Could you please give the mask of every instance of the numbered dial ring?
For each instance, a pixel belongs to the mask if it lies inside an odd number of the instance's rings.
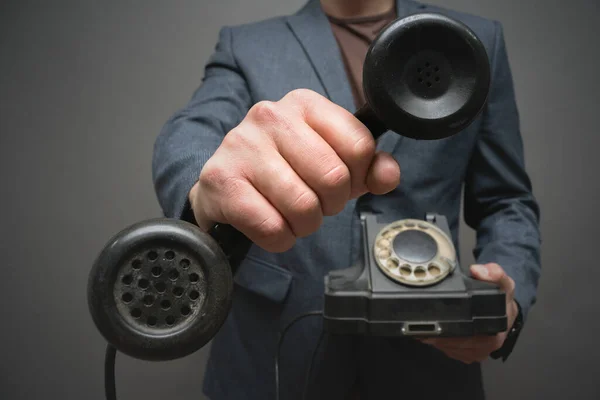
[[[384,227],[376,237],[374,248],[374,257],[380,270],[390,278],[400,283],[411,286],[427,286],[440,282],[452,273],[457,264],[455,250],[451,240],[443,231],[433,224],[420,220],[405,219],[397,221]]]

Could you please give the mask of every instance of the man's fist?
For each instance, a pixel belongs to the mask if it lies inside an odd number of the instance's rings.
[[[514,299],[514,293],[515,283],[498,264],[492,263],[482,265],[475,265],[471,266],[471,272],[474,278],[479,280],[496,283],[506,294],[506,304],[508,320],[508,330],[493,336],[480,336],[461,338],[435,338],[422,340],[423,343],[430,344],[446,354],[448,356],[468,364],[483,361],[493,352],[502,347],[508,332],[513,325],[518,313],[518,307]]]
[[[387,153],[376,153],[376,144],[369,130],[349,112],[318,94],[308,90],[294,90],[277,102],[260,102],[250,109],[244,120],[227,134],[217,151],[207,162],[200,173],[199,180],[190,192],[189,198],[197,222],[205,231],[216,222],[226,223],[235,227],[256,244],[268,251],[280,252],[290,249],[297,238],[306,236],[318,230],[324,216],[334,215],[342,211],[349,200],[366,193],[383,194],[393,190],[400,182],[400,169],[396,161]]]

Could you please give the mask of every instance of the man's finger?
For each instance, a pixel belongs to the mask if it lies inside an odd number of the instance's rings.
[[[319,134],[322,139],[331,147],[348,168],[350,172],[350,185],[353,194],[367,190],[366,183],[367,174],[376,150],[376,143],[370,131],[348,111],[319,94],[305,89],[293,90],[281,100],[282,105],[292,104],[296,109],[307,126]],[[298,141],[297,135],[293,135],[290,139],[292,143],[289,148],[297,154],[302,143]],[[298,154],[304,164],[307,159],[317,163],[320,159],[316,153],[313,157],[309,154]]]
[[[398,186],[400,179],[400,168],[397,162],[390,154],[382,152],[377,152],[370,167],[366,181],[369,191],[374,194],[386,194]]]
[[[485,351],[489,350],[490,352],[496,349],[499,339],[496,334],[495,336],[478,336],[467,338],[436,338],[422,341],[423,343],[428,344],[441,349],[441,348],[445,349],[458,351],[469,350],[480,350]]]
[[[511,295],[514,291],[514,281],[505,272],[502,267],[495,263],[489,263],[487,264],[476,264],[471,266],[471,272],[476,279],[483,281],[492,282],[498,284],[502,290]]]
[[[462,351],[451,349],[437,349],[448,357],[466,364],[470,364],[481,359],[483,357],[478,354],[472,351]]]
[[[438,348],[450,348],[458,350],[465,348],[469,348],[474,345],[470,342],[474,339],[470,338],[431,338],[422,340],[423,343],[431,345]]]

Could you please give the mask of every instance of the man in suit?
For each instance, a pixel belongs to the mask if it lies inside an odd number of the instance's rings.
[[[534,302],[540,271],[538,209],[524,165],[522,142],[510,68],[500,23],[407,0],[311,0],[297,14],[221,30],[217,48],[206,67],[204,79],[187,106],[168,121],[156,142],[152,171],[159,200],[166,216],[187,220],[207,229],[216,222],[230,223],[255,243],[236,275],[233,305],[229,318],[213,342],[204,383],[204,391],[210,399],[274,399],[274,361],[278,334],[286,323],[303,312],[323,309],[323,276],[330,270],[349,267],[361,252],[356,207],[358,201],[390,219],[421,218],[431,210],[447,216],[456,247],[462,189],[466,222],[477,231],[476,265],[469,267],[474,278],[498,283],[507,293],[508,331],[495,336],[452,339],[419,340],[366,337],[328,337],[320,347],[307,390],[309,399],[346,399],[357,395],[362,399],[406,398],[415,399],[455,398],[480,399],[484,397],[479,363],[493,353],[506,358],[514,345],[518,329]],[[388,21],[417,12],[441,12],[466,24],[480,37],[489,55],[492,78],[490,96],[484,112],[468,128],[453,137],[435,141],[417,141],[388,132],[377,144],[363,125],[351,115],[364,101],[361,85],[361,65],[369,43]],[[281,399],[300,399],[312,349],[316,346],[322,326],[319,318],[308,318],[295,325],[286,336],[281,355]]]

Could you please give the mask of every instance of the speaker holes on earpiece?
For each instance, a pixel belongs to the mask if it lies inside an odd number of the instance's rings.
[[[167,310],[171,308],[171,302],[168,300],[162,300],[160,304],[162,309]]]
[[[440,67],[430,62],[426,62],[420,66],[416,68],[417,73],[416,77],[416,81],[424,86],[431,89],[437,84],[441,82],[441,79],[439,75],[440,71]]]
[[[159,293],[164,293],[166,290],[166,284],[163,282],[156,282],[154,285],[154,286]]]
[[[168,244],[164,246],[155,244],[138,251],[127,259],[116,277],[116,281],[113,287],[113,301],[122,317],[134,327],[148,330],[173,329],[197,314],[205,299],[207,291],[207,284],[202,266],[192,254],[181,251]]]
[[[148,307],[153,305],[154,301],[154,297],[151,295],[146,295],[145,297],[144,295],[143,301],[144,305],[148,306]]]
[[[175,269],[171,269],[169,272],[169,279],[173,280],[174,281],[178,279],[179,277],[179,272]]]

